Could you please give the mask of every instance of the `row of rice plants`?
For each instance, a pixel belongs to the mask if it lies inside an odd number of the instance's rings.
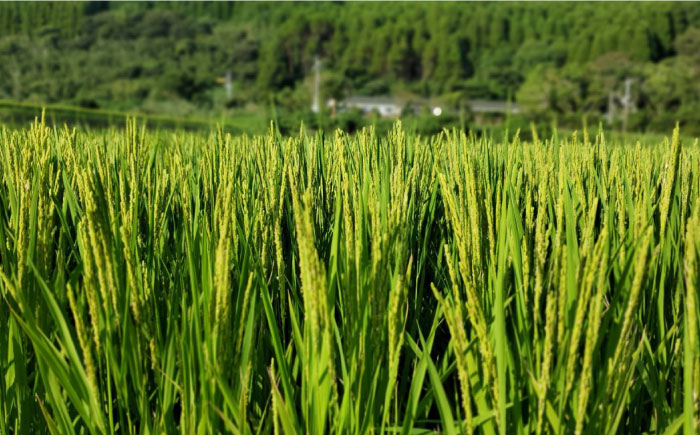
[[[542,140],[497,142],[450,131],[429,138],[404,133],[399,123],[384,137],[367,128],[356,135],[301,132],[289,138],[272,129],[263,136],[149,131],[132,120],[122,129],[81,132],[37,122],[25,129],[0,132],[0,434],[39,432],[62,433],[426,433],[532,433],[697,432],[699,423],[700,355],[698,308],[700,229],[700,146],[674,137],[656,145],[608,143],[602,132]]]

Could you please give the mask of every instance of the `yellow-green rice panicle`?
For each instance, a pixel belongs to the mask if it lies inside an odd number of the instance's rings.
[[[685,308],[688,348],[692,354],[685,359],[690,362],[690,366],[683,375],[690,378],[684,381],[691,384],[691,397],[684,400],[689,401],[692,409],[693,423],[692,431],[697,432],[700,421],[699,403],[700,387],[700,344],[698,340],[698,315],[697,296],[700,285],[698,281],[698,270],[699,266],[698,257],[698,246],[700,227],[700,213],[696,205],[696,209],[687,227],[685,241],[684,277],[685,281]]]
[[[540,374],[537,391],[538,401],[538,413],[536,431],[537,435],[542,432],[544,421],[544,412],[546,404],[547,392],[549,388],[551,374],[552,358],[553,358],[556,335],[557,292],[551,288],[546,295],[545,322],[545,333]]]
[[[678,123],[673,132],[671,146],[664,169],[662,173],[662,189],[659,206],[660,218],[660,233],[659,242],[663,243],[665,239],[665,235],[672,194],[673,187],[677,176],[681,152],[681,144]]]
[[[462,396],[462,405],[465,415],[467,433],[473,434],[473,425],[471,405],[471,394],[469,380],[469,375],[468,360],[466,356],[468,341],[458,300],[444,299],[434,285],[431,285],[432,291],[443,310],[443,314],[448,325],[453,342],[453,346],[457,365],[457,370]]]
[[[634,264],[634,273],[623,317],[623,321],[617,347],[616,347],[614,355],[608,367],[608,374],[612,380],[623,358],[623,350],[627,348],[628,343],[631,339],[630,335],[632,331],[635,313],[637,309],[642,287],[648,266],[647,260],[649,249],[653,234],[651,228],[647,228],[637,249],[636,256],[636,260]]]

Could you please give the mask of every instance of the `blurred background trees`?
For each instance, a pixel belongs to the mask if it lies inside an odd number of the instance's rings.
[[[309,88],[314,56],[323,59],[324,98],[355,94],[365,95],[402,94],[423,98],[516,100],[530,119],[543,120],[604,116],[612,93],[621,92],[625,79],[635,79],[631,91],[637,108],[635,128],[669,129],[676,120],[689,125],[697,122],[700,104],[700,5],[691,3],[595,4],[311,3],[287,4],[199,2],[183,3],[158,2],[122,3],[103,2],[22,4],[0,2],[0,98],[45,103],[58,102],[88,107],[203,116],[223,110],[261,110],[272,102],[282,107],[299,107],[310,102]],[[218,78],[231,74],[233,93],[227,96]]]

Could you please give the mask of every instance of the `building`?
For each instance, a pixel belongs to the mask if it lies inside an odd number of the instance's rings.
[[[509,101],[487,100],[471,100],[466,102],[465,109],[469,110],[476,124],[495,123],[503,122],[504,118],[514,114],[520,114],[521,110],[517,104]]]
[[[358,110],[364,114],[376,113],[382,117],[399,117],[405,109],[412,110],[417,113],[421,107],[428,107],[433,114],[437,116],[441,114],[442,110],[439,106],[428,104],[424,102],[417,103],[413,101],[408,101],[402,102],[389,96],[377,96],[373,97],[367,96],[351,96],[341,101],[329,100],[328,105],[335,111],[341,112],[354,109]]]
[[[471,100],[467,102],[467,106],[470,111],[475,114],[518,114],[521,112],[519,106],[515,103],[506,101],[486,100]]]
[[[402,106],[390,97],[381,96],[381,97],[351,96],[339,102],[338,107],[338,111],[343,111],[357,109],[364,114],[367,114],[375,112],[384,117],[396,117],[401,116]],[[335,104],[334,100],[331,104]]]
[[[334,99],[328,101],[327,106],[332,109],[333,113],[356,109],[365,114],[376,113],[383,117],[399,117],[406,110],[410,110],[418,114],[422,108],[428,108],[429,112],[436,116],[440,116],[443,112],[443,108],[441,106],[424,101],[408,100],[401,102],[389,96],[378,96],[374,97],[362,96],[351,96],[339,102]],[[517,104],[506,101],[480,100],[469,100],[464,107],[477,116],[482,117],[486,115],[519,114],[520,110]]]

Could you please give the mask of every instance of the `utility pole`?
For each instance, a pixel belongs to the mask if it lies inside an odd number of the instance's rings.
[[[613,90],[610,91],[608,97],[608,111],[605,116],[609,123],[613,123],[617,117],[616,112],[616,105],[619,105],[621,109],[622,127],[623,132],[627,130],[627,124],[629,113],[637,110],[631,94],[631,87],[635,80],[631,78],[627,78],[624,82],[624,91],[621,96],[620,92]]]
[[[615,115],[615,109],[614,92],[610,90],[608,97],[608,106],[607,121],[611,124],[611,126],[614,121]]]
[[[230,100],[232,96],[233,85],[232,84],[232,75],[230,71],[227,71],[225,78],[225,88],[226,92],[227,100]]]
[[[624,95],[621,100],[623,107],[623,132],[627,132],[627,123],[629,111],[630,107],[632,103],[631,96],[630,92],[633,79],[627,78],[624,83],[625,88]]]
[[[314,91],[312,107],[312,111],[315,113],[319,113],[320,109],[320,75],[321,63],[319,57],[315,56],[314,62],[314,66],[313,68],[315,73],[314,86]]]

